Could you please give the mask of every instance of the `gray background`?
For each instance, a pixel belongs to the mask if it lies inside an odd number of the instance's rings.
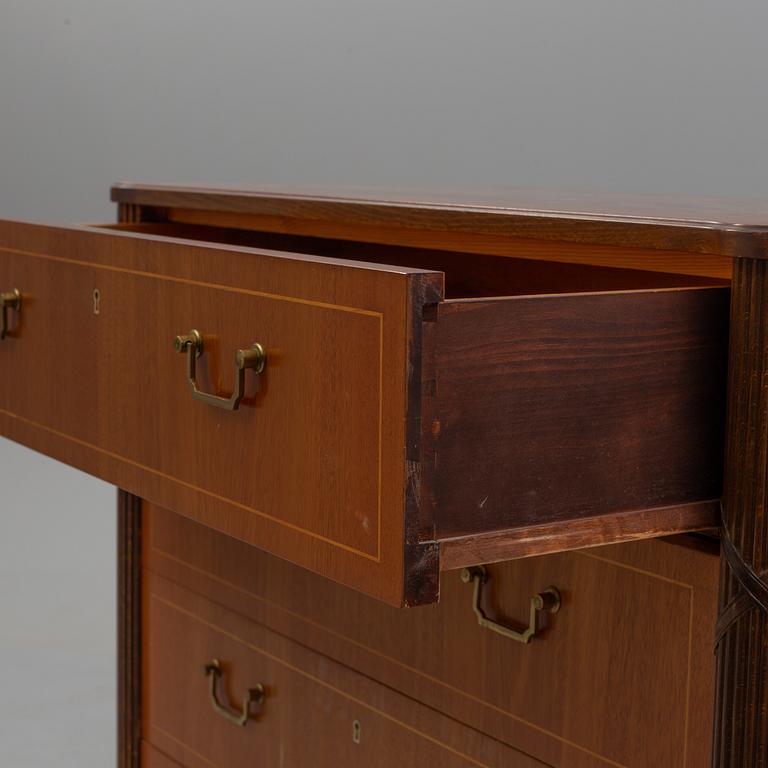
[[[0,217],[65,222],[113,219],[107,191],[112,181],[411,184],[478,183],[768,197],[768,158],[765,152],[768,2],[750,1],[485,0],[263,0],[259,2],[0,0]],[[0,718],[0,764],[18,768],[106,766],[112,763],[114,742],[114,489],[4,441],[0,441],[0,656],[4,663]]]

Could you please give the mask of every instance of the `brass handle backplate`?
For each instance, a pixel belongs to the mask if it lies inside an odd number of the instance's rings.
[[[214,658],[204,666],[203,673],[210,679],[210,686],[209,690],[212,707],[216,713],[235,725],[242,727],[246,725],[249,719],[252,706],[261,706],[266,698],[266,692],[263,684],[258,684],[253,688],[247,690],[243,698],[240,712],[234,711],[219,701],[217,690],[219,679],[223,677],[223,671],[220,661]]]
[[[187,372],[188,384],[194,398],[207,404],[227,410],[237,410],[245,390],[245,369],[251,370],[256,374],[262,373],[266,366],[266,353],[261,344],[255,343],[248,349],[238,349],[235,354],[235,390],[230,397],[224,397],[200,391],[197,386],[196,379],[196,361],[204,352],[203,338],[199,331],[193,329],[186,335],[177,336],[174,341],[175,348],[178,352],[187,354]]]
[[[12,291],[0,293],[0,303],[2,319],[0,329],[0,340],[5,339],[9,331],[9,324],[8,317],[9,309],[20,313],[22,301],[22,295],[18,288]]]
[[[483,586],[489,577],[484,565],[461,569],[461,578],[463,582],[473,584],[473,591],[472,606],[479,625],[513,640],[527,644],[540,632],[539,619],[540,614],[545,611],[553,614],[559,611],[561,604],[561,598],[559,590],[555,586],[550,586],[540,593],[531,598],[528,628],[522,630],[518,630],[489,618],[482,607],[482,600]]]

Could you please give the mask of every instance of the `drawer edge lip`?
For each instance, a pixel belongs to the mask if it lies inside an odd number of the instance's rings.
[[[378,273],[418,276],[425,275],[441,281],[443,273],[436,270],[405,266],[323,256],[309,253],[286,251],[243,245],[239,245],[194,239],[177,236],[161,235],[127,228],[125,223],[109,223],[102,224],[54,225],[55,229],[85,232],[102,236],[113,236],[121,238],[131,238],[173,245],[182,245],[198,250],[203,249],[237,253],[253,254],[273,258],[316,264],[363,270]],[[49,227],[49,225],[33,221],[15,221],[13,222],[28,225]]]
[[[503,529],[472,535],[439,539],[440,570],[452,570],[473,565],[534,556],[644,539],[662,537],[717,527],[720,523],[720,498],[667,506],[626,511],[516,528]]]

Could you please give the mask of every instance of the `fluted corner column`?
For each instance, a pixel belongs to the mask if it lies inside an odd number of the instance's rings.
[[[713,752],[713,768],[768,768],[768,374],[768,261],[757,258],[736,258],[734,262],[732,293],[724,487],[722,503],[722,549],[719,612],[716,634],[717,678]]]

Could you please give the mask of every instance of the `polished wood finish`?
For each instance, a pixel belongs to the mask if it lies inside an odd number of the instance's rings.
[[[143,729],[149,742],[184,766],[316,766],[320,768],[348,768],[419,764],[449,768],[536,767],[543,763],[482,734],[317,653],[149,572],[145,578],[143,635],[145,696]],[[214,657],[220,659],[225,672],[227,696],[236,703],[245,689],[261,682],[266,690],[266,701],[242,729],[234,726],[212,711],[206,677],[201,674],[201,667]],[[355,720],[360,724],[359,744],[353,738]]]
[[[118,768],[138,768],[142,765],[140,753],[141,725],[141,689],[139,684],[141,663],[141,554],[142,506],[139,498],[121,490],[118,492],[117,515],[117,635],[118,639],[117,658],[117,679],[118,701],[117,744]]]
[[[707,267],[706,256],[697,255],[692,263],[689,254],[679,255],[658,251],[638,255],[626,250],[607,249],[605,254],[595,247],[527,240],[504,240],[505,248],[491,249],[482,241],[458,238],[451,232],[439,237],[433,233],[422,242],[410,242],[411,230],[394,229],[401,239],[378,232],[360,233],[355,228],[339,227],[337,233],[308,235],[247,228],[260,222],[248,218],[236,227],[182,223],[173,220],[141,221],[104,225],[115,230],[316,255],[437,270],[445,273],[445,298],[458,298],[671,287],[728,283],[732,262],[721,257],[728,269]],[[210,212],[204,212],[214,223],[219,220]],[[146,214],[158,218],[161,212]]]
[[[163,209],[180,208],[255,214],[301,220],[342,223],[348,226],[370,225],[536,239],[564,242],[679,251],[727,256],[743,256],[761,250],[768,240],[768,204],[758,201],[714,199],[682,199],[678,197],[615,195],[510,188],[400,189],[262,187],[255,189],[169,186],[141,184],[118,184],[112,188],[112,199],[117,202],[139,204]]]
[[[728,387],[728,413],[724,493],[722,502],[723,524],[723,558],[719,617],[717,629],[717,696],[714,738],[715,765],[719,768],[768,765],[768,509],[766,505],[766,485],[768,481],[768,315],[765,308],[768,291],[768,263],[763,260],[743,259],[734,265],[731,322],[731,353]]]
[[[513,623],[526,620],[529,597],[553,582],[563,591],[563,609],[550,619],[545,633],[526,647],[479,628],[471,608],[471,590],[455,572],[444,574],[440,604],[407,611],[394,609],[269,556],[151,504],[145,509],[144,561],[147,569],[303,644],[549,765],[576,768],[615,766],[698,767],[709,762],[714,667],[710,641],[717,603],[718,563],[716,543],[686,537],[621,545],[505,563],[490,568],[488,611]]]
[[[431,506],[435,538],[441,539],[629,510],[640,510],[719,498],[721,483],[724,394],[727,356],[728,290],[723,289],[681,290],[446,302],[437,307],[434,398],[427,399],[424,435],[426,457],[422,491]]]
[[[714,544],[688,536],[492,564],[488,609],[495,617],[524,618],[529,597],[552,581],[563,584],[564,606],[530,647],[515,647],[472,624],[466,586],[450,568],[713,526],[717,519],[718,435],[723,428],[724,291],[716,286],[733,277],[720,615],[717,627],[717,703],[711,760],[714,768],[768,765],[766,458],[765,309],[768,203],[558,195],[542,191],[224,190],[129,184],[114,187],[122,232],[0,223],[0,282],[25,290],[23,311],[0,346],[0,433],[123,487],[119,503],[119,759],[121,767],[211,765],[189,750],[142,741],[142,703],[155,700],[174,730],[188,727],[162,691],[160,668],[141,659],[141,648],[182,659],[168,610],[150,617],[151,601],[138,599],[144,560],[144,591],[184,606],[191,633],[210,639],[231,628],[254,647],[238,651],[249,665],[270,644],[268,666],[295,664],[285,681],[303,721],[314,719],[305,705],[308,672],[367,706],[376,700],[376,733],[402,762],[440,763],[444,743],[474,764],[699,767],[710,761],[708,730],[714,696],[708,647],[714,623]],[[216,329],[201,371],[203,384],[221,392],[231,384],[231,352],[260,333],[291,328],[291,350],[309,362],[308,387],[285,378],[295,361],[273,342],[269,375],[237,414],[212,414],[188,399],[181,358],[168,353],[169,338],[199,322]],[[383,436],[381,537],[370,547],[371,430],[362,422],[370,411],[372,342],[350,317],[360,310],[390,319],[379,339]],[[264,308],[268,294],[351,310],[336,326]],[[343,583],[333,583],[249,546],[248,542]],[[442,568],[441,604],[399,612],[380,601],[412,605],[437,601]],[[313,721],[309,729],[325,760],[331,743]],[[277,521],[260,515],[264,499],[278,506]],[[102,291],[101,312],[93,313],[93,288]],[[607,302],[617,313],[595,322]],[[179,666],[161,670],[174,682]]]
[[[406,540],[403,512],[414,504],[412,486],[406,475],[417,470],[419,409],[421,307],[413,302],[436,303],[440,297],[441,275],[428,271],[181,242],[88,229],[56,228],[5,222],[0,225],[0,282],[22,286],[25,297],[20,326],[0,349],[0,429],[3,434],[114,483],[135,494],[181,510],[192,517],[397,605],[436,600],[437,545]],[[173,349],[172,339],[194,327],[202,329],[208,351],[199,366],[206,391],[230,388],[235,350],[259,340],[267,348],[268,368],[257,384],[249,377],[247,399],[238,412],[226,413],[191,400],[184,361]],[[68,375],[48,375],[40,361],[61,361]],[[413,550],[405,560],[417,573],[404,573],[404,542]],[[94,313],[92,291],[101,292],[100,313]]]
[[[440,567],[445,570],[461,568],[483,563],[488,563],[644,539],[667,536],[684,531],[716,530],[720,521],[720,501],[714,499],[673,507],[639,510],[570,519],[567,526],[557,521],[440,540]]]
[[[176,762],[147,742],[142,740],[141,747],[141,764],[142,768],[183,768],[180,763]]]
[[[192,518],[396,605],[419,605],[439,599],[440,540],[455,552],[461,538],[483,537],[467,550],[482,561],[496,557],[500,531],[516,542],[515,529],[607,514],[596,542],[685,531],[713,524],[694,503],[718,496],[726,289],[708,286],[668,288],[669,283],[712,282],[703,278],[489,257],[468,262],[460,254],[356,247],[349,243],[258,241],[260,245],[313,248],[302,254],[173,239],[142,223],[153,215],[136,206],[122,209],[124,231],[0,223],[0,283],[21,285],[25,295],[21,323],[0,351],[0,427],[2,433]],[[255,381],[251,375],[241,410],[229,414],[191,400],[184,361],[171,347],[173,337],[200,327],[208,350],[198,365],[201,388],[216,393],[231,387],[234,351],[258,341],[267,349],[268,370]],[[534,291],[529,297],[443,301],[443,275],[434,268],[444,267],[455,291]],[[38,360],[67,360],[69,375],[55,378],[38,375]],[[550,550],[548,540],[528,536],[526,555]],[[554,289],[576,288],[576,295],[541,295],[550,282]],[[652,281],[653,290],[607,290]],[[92,299],[97,288],[101,295],[98,313]],[[595,483],[607,490],[595,498]]]
[[[456,231],[447,227],[444,231],[366,224],[358,224],[245,213],[234,213],[209,209],[203,210],[170,208],[154,210],[153,216],[164,221],[215,227],[340,239],[399,246],[439,248],[448,251],[583,264],[730,279],[733,260],[728,256],[636,247],[626,244],[619,246],[567,242]]]

